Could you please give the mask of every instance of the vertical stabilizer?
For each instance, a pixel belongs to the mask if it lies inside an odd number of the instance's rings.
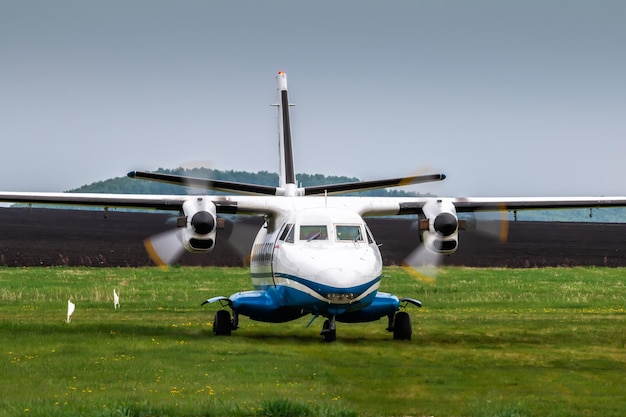
[[[289,112],[289,105],[287,89],[287,78],[285,73],[281,71],[277,75],[277,86],[279,102],[278,107],[279,151],[280,155],[279,186],[284,189],[287,184],[295,184],[295,177],[291,134]]]

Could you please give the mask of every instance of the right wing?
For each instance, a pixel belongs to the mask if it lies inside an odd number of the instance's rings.
[[[162,265],[175,263],[184,250],[199,253],[208,253],[214,249],[217,229],[224,226],[217,214],[241,214],[248,215],[277,213],[281,205],[271,204],[282,200],[278,197],[222,196],[194,195],[153,195],[131,194],[77,193],[33,192],[0,192],[0,201],[24,204],[51,205],[56,206],[61,205],[77,207],[103,207],[106,211],[110,208],[120,208],[166,210],[179,212],[175,228],[145,240],[144,244],[151,257],[157,264]]]

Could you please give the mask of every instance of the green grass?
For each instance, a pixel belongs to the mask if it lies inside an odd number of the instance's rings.
[[[385,330],[386,320],[363,324],[338,324],[338,342],[325,344],[318,335],[323,320],[319,319],[307,328],[310,317],[282,325],[258,323],[242,317],[239,330],[230,337],[213,337],[211,327],[215,305],[200,307],[201,302],[212,295],[227,295],[250,286],[247,270],[219,268],[130,269],[24,268],[0,268],[0,416],[375,416],[626,416],[626,270],[601,268],[495,269],[444,268],[433,286],[419,282],[400,268],[387,268],[382,290],[422,300],[424,308],[410,310],[414,329],[412,342],[394,341]],[[68,297],[77,305],[71,323],[65,323]],[[120,293],[122,310],[113,310],[113,287]]]

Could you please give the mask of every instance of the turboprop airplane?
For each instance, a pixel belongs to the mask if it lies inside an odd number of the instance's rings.
[[[528,198],[356,197],[339,195],[366,190],[445,180],[445,174],[435,174],[309,187],[297,186],[293,161],[286,74],[280,71],[277,76],[279,132],[279,185],[267,186],[137,171],[129,172],[129,177],[233,193],[228,195],[154,195],[0,192],[0,201],[39,204],[62,204],[86,206],[148,208],[179,212],[177,227],[173,232],[148,239],[145,246],[158,264],[174,264],[183,251],[207,253],[215,249],[220,214],[264,216],[264,222],[253,242],[250,257],[250,271],[254,289],[227,296],[218,295],[208,299],[202,304],[217,303],[223,306],[214,316],[213,331],[215,335],[229,335],[238,328],[240,316],[263,322],[281,323],[310,315],[324,318],[321,334],[323,341],[336,340],[336,322],[368,322],[388,318],[386,330],[393,333],[394,339],[410,339],[412,334],[410,315],[403,309],[411,305],[422,306],[418,300],[378,291],[383,275],[383,261],[378,246],[364,219],[369,216],[418,215],[419,221],[416,244],[421,241],[421,251],[411,259],[428,259],[454,253],[459,245],[459,231],[464,227],[457,214],[465,212],[535,209],[626,206],[626,197],[580,197]]]

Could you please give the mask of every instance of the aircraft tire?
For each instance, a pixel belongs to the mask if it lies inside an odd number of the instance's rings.
[[[402,311],[395,314],[393,331],[394,337],[393,335],[394,340],[411,340],[412,332],[412,327],[410,317],[407,312]]]
[[[322,340],[325,342],[332,342],[336,341],[336,330],[334,329],[331,330],[331,324],[330,320],[327,319],[323,324],[323,328],[321,332]]]
[[[213,324],[213,332],[215,336],[231,336],[232,326],[230,314],[227,310],[220,310],[215,313]]]

